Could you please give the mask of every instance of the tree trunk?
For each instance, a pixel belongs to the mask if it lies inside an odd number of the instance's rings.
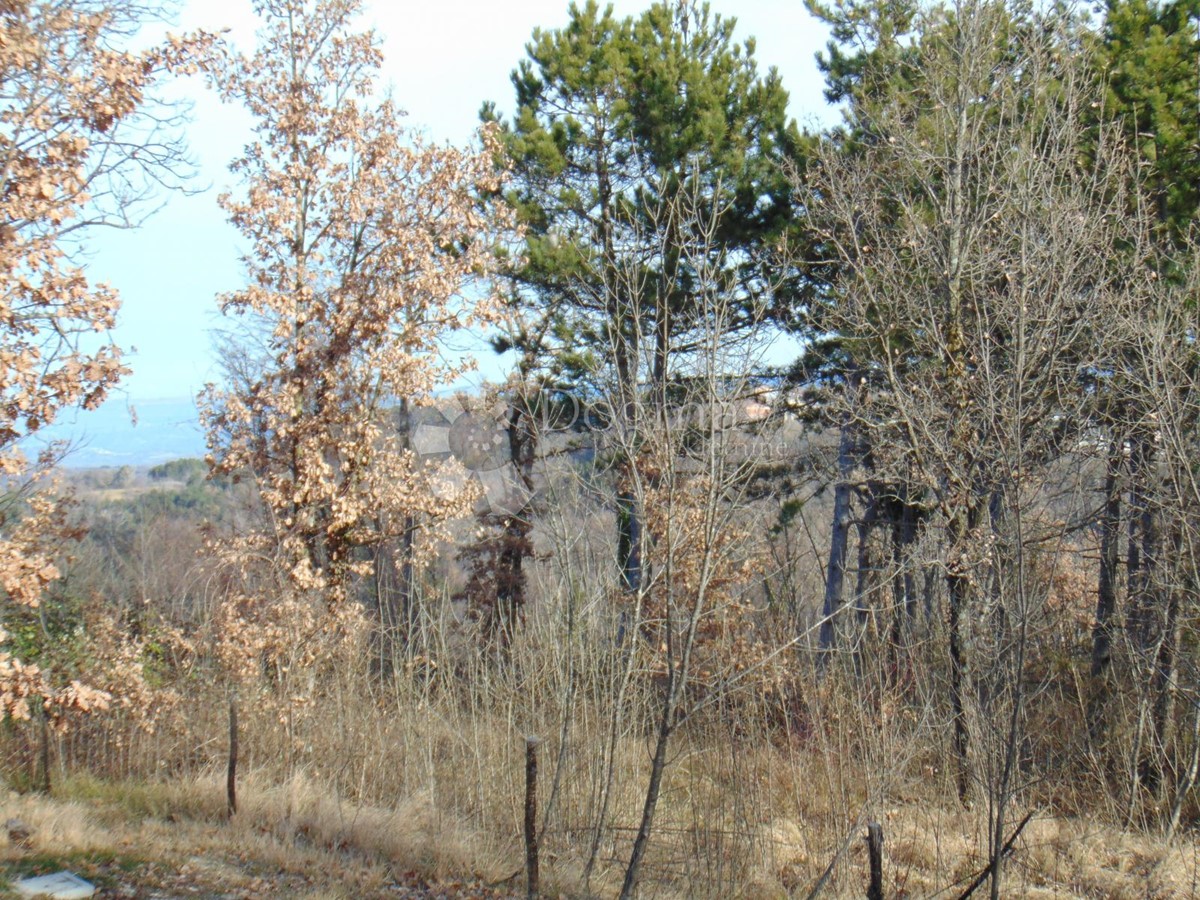
[[[948,619],[950,670],[950,695],[953,726],[953,746],[956,769],[956,788],[960,800],[965,801],[969,793],[970,773],[968,756],[969,748],[969,732],[966,715],[964,694],[966,689],[967,661],[962,631],[964,614],[969,596],[969,581],[965,575],[948,575],[947,582],[949,602]]]
[[[1103,682],[1111,663],[1113,628],[1117,599],[1121,510],[1121,491],[1119,475],[1123,459],[1123,442],[1115,438],[1110,443],[1105,482],[1105,502],[1101,520],[1101,540],[1096,612],[1091,663],[1091,676],[1097,680],[1096,689],[1101,703],[1105,702]]]
[[[1157,754],[1159,808],[1166,813],[1171,800],[1170,793],[1179,780],[1178,749],[1175,745],[1177,692],[1179,675],[1178,652],[1182,638],[1182,624],[1180,614],[1180,590],[1174,582],[1160,587],[1166,596],[1161,629],[1158,640],[1154,681],[1155,696],[1152,722],[1155,736],[1154,748]],[[1172,560],[1179,561],[1183,558],[1182,537],[1181,531],[1175,527],[1172,540]],[[1164,815],[1162,825],[1169,828],[1169,817]]]
[[[965,802],[970,791],[971,771],[969,760],[970,734],[965,703],[969,676],[969,663],[964,632],[971,595],[971,573],[962,570],[964,563],[961,557],[966,550],[967,539],[976,524],[977,510],[972,506],[965,513],[960,510],[950,523],[948,557],[951,561],[947,571],[946,580],[948,599],[948,645],[950,668],[950,696],[953,725],[953,747],[956,769],[956,788],[960,800]]]
[[[1114,438],[1110,445],[1105,482],[1105,503],[1101,518],[1101,539],[1096,611],[1091,662],[1092,693],[1088,711],[1088,734],[1093,746],[1102,739],[1107,729],[1107,714],[1110,697],[1109,681],[1114,627],[1116,619],[1117,593],[1120,559],[1121,494],[1120,473],[1123,463],[1123,441]]]
[[[1128,570],[1128,608],[1126,627],[1135,655],[1136,683],[1143,688],[1138,701],[1138,722],[1134,735],[1128,817],[1135,815],[1141,788],[1146,787],[1157,792],[1162,776],[1159,747],[1146,748],[1147,737],[1154,734],[1154,709],[1156,702],[1157,640],[1162,638],[1161,627],[1155,628],[1156,610],[1155,585],[1158,531],[1156,511],[1151,501],[1150,481],[1153,452],[1146,437],[1140,436],[1134,439],[1130,459],[1130,508],[1127,562]]]
[[[389,614],[397,623],[395,636],[390,639],[394,648],[400,642],[407,652],[411,652],[412,644],[416,640],[419,615],[416,593],[415,543],[417,523],[415,517],[410,514],[404,517],[400,539],[398,576],[395,594],[387,598]],[[406,450],[411,449],[412,424],[408,399],[402,398],[399,405],[399,431],[401,447]]]
[[[642,816],[627,867],[620,896],[621,900],[629,900],[634,896],[640,872],[640,868],[651,833],[662,781],[666,766],[668,746],[674,725],[678,679],[675,666],[668,664],[666,694],[659,722],[649,782],[644,802]]]
[[[603,272],[608,336],[613,355],[619,411],[614,410],[627,432],[627,446],[634,446],[638,414],[638,324],[635,310],[623,295],[614,236],[612,178],[604,152],[608,138],[601,125],[595,137],[595,151],[600,238],[603,255]],[[621,583],[626,591],[632,593],[640,589],[642,581],[641,538],[641,518],[631,484],[617,493],[618,561],[621,571]],[[626,458],[618,469],[619,476],[632,482],[634,461]]]
[[[1130,459],[1130,510],[1127,561],[1129,608],[1126,625],[1135,648],[1143,654],[1155,645],[1152,630],[1153,585],[1157,535],[1156,515],[1151,503],[1149,486],[1152,452],[1144,436],[1133,441]]]
[[[821,666],[825,665],[827,655],[837,647],[836,617],[843,603],[846,560],[850,520],[851,486],[850,481],[854,463],[854,436],[852,423],[848,414],[840,429],[838,457],[838,476],[835,488],[832,531],[819,636],[819,648],[821,652]]]
[[[857,524],[858,543],[854,601],[857,627],[854,644],[854,659],[856,674],[861,677],[863,673],[863,658],[864,646],[870,633],[872,612],[868,597],[875,584],[873,555],[870,541],[879,517],[879,504],[876,489],[872,486],[864,514]]]
[[[642,531],[640,517],[636,508],[636,498],[633,491],[620,491],[617,496],[618,512],[618,556],[621,567],[622,585],[627,592],[634,593],[640,589],[642,581],[641,542]]]
[[[910,632],[915,618],[917,603],[914,574],[911,568],[911,549],[916,537],[916,520],[915,509],[909,499],[907,486],[901,486],[893,507],[900,507],[894,511],[891,540],[892,546],[892,592],[893,614],[891,635],[889,643],[889,678],[894,685],[905,681],[907,665],[907,650]]]
[[[389,677],[395,673],[400,645],[398,639],[402,631],[401,612],[398,602],[397,584],[399,577],[391,547],[385,544],[374,547],[372,577],[379,623],[376,643],[375,674],[384,677]]]
[[[536,453],[537,437],[530,412],[517,401],[511,406],[507,428],[510,459],[528,499],[521,506],[502,517],[503,541],[498,560],[498,570],[496,574],[495,621],[502,647],[508,647],[523,617],[527,586],[524,562],[533,552],[529,536],[532,530],[533,466]]]

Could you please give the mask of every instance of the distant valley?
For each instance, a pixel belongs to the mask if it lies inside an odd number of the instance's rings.
[[[98,409],[68,414],[53,425],[39,432],[37,442],[27,445],[30,454],[49,441],[67,441],[73,446],[62,463],[69,468],[88,468],[112,466],[150,466],[170,460],[205,455],[205,444],[194,400],[190,397],[136,401],[116,396]]]

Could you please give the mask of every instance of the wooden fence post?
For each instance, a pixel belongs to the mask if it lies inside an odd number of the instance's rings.
[[[884,839],[882,827],[878,822],[870,822],[866,839],[868,846],[870,873],[870,881],[867,896],[868,900],[883,900],[883,884],[882,851]]]
[[[227,813],[230,818],[237,812],[236,786],[236,772],[238,760],[238,715],[237,694],[236,689],[230,694],[229,711],[229,748],[227,778]]]
[[[525,793],[524,818],[524,836],[526,852],[527,887],[527,897],[531,900],[538,895],[539,867],[539,854],[537,824],[537,750],[540,740],[534,736],[527,736],[526,742]]]

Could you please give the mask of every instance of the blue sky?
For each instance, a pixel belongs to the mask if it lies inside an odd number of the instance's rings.
[[[136,231],[103,233],[89,241],[89,269],[93,278],[110,282],[124,297],[121,316],[112,338],[127,351],[132,372],[102,418],[110,424],[129,405],[159,408],[147,401],[189,399],[218,374],[213,362],[211,330],[221,325],[214,297],[238,286],[241,280],[238,238],[215,203],[218,192],[236,186],[226,167],[249,136],[250,119],[237,108],[223,107],[197,80],[171,87],[172,94],[195,104],[186,137],[199,170],[193,187],[206,189],[192,196],[163,195],[161,209]],[[516,0],[509,2],[450,0],[438,3],[374,0],[361,21],[382,35],[385,62],[382,80],[409,115],[406,124],[436,140],[463,143],[471,138],[483,100],[494,100],[503,115],[512,110],[512,89],[507,77],[524,54],[524,45],[535,27],[557,28],[567,21],[567,0]],[[777,66],[791,95],[790,113],[800,121],[828,121],[833,115],[824,103],[814,55],[827,41],[824,27],[809,16],[801,0],[713,0],[714,11],[738,18],[738,39],[755,36],[760,67]],[[237,44],[249,48],[255,27],[250,0],[186,0],[176,30],[229,28]],[[635,14],[647,4],[624,0],[614,3],[617,14]],[[74,416],[73,434],[88,430],[89,415]]]

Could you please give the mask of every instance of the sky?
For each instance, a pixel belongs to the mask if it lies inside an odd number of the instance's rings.
[[[186,136],[197,170],[192,195],[162,195],[158,211],[139,230],[104,232],[89,241],[88,266],[92,279],[107,281],[120,291],[124,304],[112,339],[125,350],[132,372],[102,415],[80,414],[63,423],[75,437],[85,436],[91,421],[117,422],[128,418],[127,406],[165,410],[164,399],[184,405],[209,381],[218,380],[210,334],[221,325],[215,297],[242,284],[238,237],[216,204],[218,193],[238,186],[226,167],[249,138],[251,123],[244,111],[223,105],[195,79],[170,87],[170,95],[193,104]],[[369,0],[361,24],[378,30],[385,59],[380,81],[407,112],[406,126],[435,140],[462,144],[472,139],[482,101],[493,100],[506,117],[514,108],[509,74],[524,55],[524,47],[535,27],[556,28],[566,24],[568,0],[446,0],[436,3],[401,0]],[[789,112],[803,125],[830,121],[836,115],[822,100],[822,81],[813,56],[827,41],[826,28],[807,13],[802,0],[712,0],[713,11],[737,18],[736,38],[754,37],[760,70],[777,67],[791,98]],[[231,39],[247,51],[252,46],[255,24],[250,0],[185,0],[173,31],[229,29]],[[649,3],[618,0],[613,5],[618,15],[636,14]]]

